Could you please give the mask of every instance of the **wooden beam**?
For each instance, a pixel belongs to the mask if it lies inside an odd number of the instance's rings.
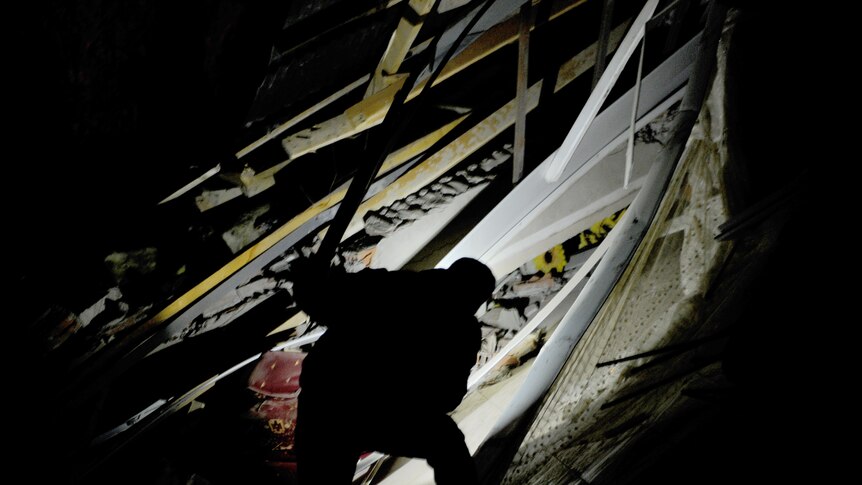
[[[282,145],[290,158],[295,159],[307,153],[313,152],[340,140],[357,134],[382,122],[391,105],[394,95],[402,87],[407,76],[403,74],[399,74],[392,77],[398,78],[384,89],[364,99],[341,114],[331,119],[288,136],[282,140]]]
[[[369,80],[370,75],[365,75],[319,102],[298,114],[289,120],[279,125],[275,128],[259,139],[253,142],[235,154],[237,159],[241,158],[269,141],[274,139],[286,131],[320,110],[357,88]]]
[[[403,61],[407,55],[415,39],[422,27],[425,16],[430,12],[434,4],[434,0],[409,0],[407,7],[411,11],[400,19],[383,55],[373,73],[365,94],[366,98],[382,90],[392,83],[392,75],[398,72]]]
[[[561,65],[559,69],[555,86],[554,92],[557,92],[568,84],[574,79],[578,77],[594,66],[597,48],[597,43],[594,43],[578,54]],[[611,31],[608,47],[610,53],[617,49],[629,25],[629,21],[625,21]]]
[[[514,124],[516,100],[512,100],[480,122],[427,160],[415,167],[398,180],[382,191],[362,204],[348,227],[344,237],[349,237],[365,227],[363,217],[367,212],[378,209],[408,195],[417,188],[428,184]],[[556,80],[554,91],[559,91],[591,68],[595,58],[596,44],[593,44],[573,57],[562,66]],[[538,81],[527,91],[527,113],[537,106],[543,81]],[[627,24],[623,24],[612,31],[610,46],[611,50],[615,49],[625,30]]]
[[[389,204],[413,191],[420,183],[427,184],[480,148],[514,123],[515,101],[511,101],[482,121],[424,162],[413,169],[379,193],[362,204],[347,231],[349,236],[363,227],[362,215],[370,211]],[[168,305],[145,325],[150,326],[166,321],[208,292],[306,222],[343,199],[347,188],[341,188],[325,197],[280,227]],[[555,91],[561,89],[581,73],[586,71],[594,58],[587,55],[590,48],[576,55],[570,62],[577,66],[587,66],[586,69],[568,69],[558,75]],[[528,91],[528,111],[537,106],[542,82],[538,81]]]
[[[467,118],[466,114],[427,134],[395,151],[387,157],[378,173],[380,175],[387,172],[424,152],[445,136]],[[248,198],[274,185],[274,175],[292,162],[291,158],[256,174],[249,168],[244,169],[241,179]]]
[[[524,164],[527,104],[526,93],[528,84],[529,40],[531,18],[531,3],[527,2],[521,7],[520,14],[519,47],[518,54],[518,66],[516,88],[517,109],[516,114],[513,162],[512,183],[516,184],[523,176]]]
[[[220,164],[217,165],[184,186],[158,203],[158,205],[164,204],[181,196],[193,189],[219,172],[221,168]]]
[[[319,124],[286,137],[282,142],[284,148],[290,157],[294,159],[306,153],[312,152],[341,140],[357,134],[380,123],[391,105],[391,100],[397,90],[390,85],[372,96],[358,103],[340,115]],[[454,58],[445,66],[432,86],[436,85],[516,40],[518,36],[519,21],[517,16],[495,26],[483,34]],[[555,19],[587,0],[571,0],[556,7],[550,19]],[[421,92],[427,81],[416,84],[408,95],[406,100],[411,101]],[[531,29],[536,27],[531,21]]]
[[[609,34],[611,27],[615,0],[604,0],[603,3],[601,16],[599,38],[592,84],[594,90],[605,69],[608,51],[607,47]]]
[[[465,159],[515,123],[516,100],[511,100],[491,115],[483,120],[442,149],[414,168],[381,192],[361,204],[345,233],[345,238],[356,233],[364,227],[363,215],[372,210],[376,210],[388,205],[401,198],[405,197],[417,189],[428,184]],[[528,90],[528,110],[534,109],[538,104],[541,87],[541,80]]]

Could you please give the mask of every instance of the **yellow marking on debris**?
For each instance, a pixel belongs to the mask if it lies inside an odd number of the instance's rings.
[[[396,83],[382,88],[373,95],[361,101],[344,112],[311,128],[299,131],[282,140],[283,147],[293,159],[359,133],[379,124],[385,116],[398,89],[391,89],[396,85],[400,87],[404,80],[396,77],[404,74],[394,74],[386,77],[397,79]],[[517,39],[519,20],[516,16],[491,28],[447,64],[433,85],[435,86]],[[577,0],[555,8],[550,19],[555,19],[585,2],[587,0]],[[422,82],[414,86],[406,98],[408,102],[421,92],[427,82]],[[595,56],[594,50],[592,56],[594,62]],[[609,52],[613,50],[609,45]]]
[[[462,161],[515,123],[515,100],[512,100],[457,138],[445,147],[409,171],[386,188],[360,205],[345,234],[345,238],[357,232],[364,226],[363,217],[367,212],[386,206],[403,197],[420,187],[425,186]],[[528,112],[537,106],[541,89],[542,81],[539,81],[528,90]]]
[[[426,185],[479,149],[514,123],[515,113],[515,99],[511,101],[464,133],[448,145],[409,171],[378,194],[361,204],[344,237],[348,237],[363,227],[363,216],[369,211],[385,206],[410,193],[417,187]],[[172,302],[144,325],[148,326],[166,321],[208,292],[312,218],[342,200],[346,192],[345,184],[280,227]],[[537,106],[543,80],[539,81],[528,89],[528,112]],[[574,80],[574,76],[582,74],[583,70],[572,70],[562,79],[558,76],[555,91]],[[574,57],[585,57],[583,51]],[[586,246],[585,238],[581,241]]]
[[[302,311],[300,311],[291,317],[283,323],[273,330],[266,335],[269,336],[282,332],[294,329],[308,320],[308,315]],[[293,365],[298,365],[299,361],[295,361],[297,362]]]
[[[352,136],[380,123],[391,106],[394,96],[403,85],[408,75],[404,74],[397,74],[394,82],[385,88],[344,111],[343,113],[323,122],[285,137],[281,144],[291,159],[295,159],[307,153],[313,152],[339,140]]]

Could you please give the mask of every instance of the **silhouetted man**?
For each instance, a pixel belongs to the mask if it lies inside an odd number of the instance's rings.
[[[481,344],[481,331],[474,314],[480,304],[491,296],[496,281],[487,266],[473,259],[460,259],[447,270],[406,271],[366,270],[351,275],[337,270],[326,279],[303,264],[295,280],[294,294],[301,308],[328,329],[304,359],[296,436],[299,480],[303,484],[346,484],[351,482],[357,461],[363,452],[377,451],[392,455],[425,458],[433,468],[437,484],[468,484],[477,482],[475,467],[461,432],[448,414],[458,405],[465,394],[467,379]]]

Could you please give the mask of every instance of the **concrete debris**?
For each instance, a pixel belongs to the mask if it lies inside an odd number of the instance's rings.
[[[130,278],[135,278],[140,275],[144,275],[154,272],[157,266],[157,249],[152,247],[126,252],[114,252],[105,257],[105,262],[118,284],[123,284]]]
[[[203,318],[211,318],[231,309],[235,308],[246,301],[260,299],[261,301],[266,298],[258,298],[268,296],[281,288],[279,279],[273,278],[258,278],[234,289],[223,296],[218,303],[209,308],[202,314]]]
[[[476,185],[485,181],[486,179],[482,176],[471,174],[470,172],[463,170],[456,172],[456,175],[466,181],[470,185]]]
[[[234,188],[206,191],[205,191],[195,197],[195,203],[200,212],[204,212],[236,198],[243,194],[242,189],[238,187],[232,187]]]
[[[674,105],[661,115],[639,130],[635,134],[635,141],[638,143],[657,143],[664,145],[670,137],[673,125],[673,121],[677,116],[678,105]]]
[[[483,344],[479,359],[480,364],[501,350],[517,331],[538,314],[540,310],[565,284],[588,259],[597,245],[614,226],[623,211],[618,211],[564,242],[550,248],[502,278],[498,283],[491,300],[483,306],[488,310],[477,316],[483,326]],[[536,334],[527,339],[533,343],[526,346],[516,359],[507,357],[499,369],[494,370],[486,385],[497,381],[508,374],[511,369],[524,361],[523,356],[528,356],[544,342],[542,334]],[[509,357],[518,353],[513,352]]]
[[[260,193],[275,185],[275,178],[271,175],[259,175],[250,167],[246,166],[240,174],[240,178],[242,185],[242,191],[246,197],[251,197]]]
[[[495,168],[508,160],[512,155],[513,148],[511,144],[505,144],[502,150],[495,150],[491,157],[487,158],[480,163],[481,168],[486,172],[490,172]]]
[[[531,334],[507,354],[491,372],[489,376],[481,386],[484,387],[497,383],[509,376],[514,369],[521,365],[535,355],[545,342],[546,335],[544,330],[540,329]],[[504,345],[498,345],[497,351],[501,350]]]
[[[546,274],[540,278],[534,276],[528,281],[516,284],[512,288],[512,292],[515,296],[522,297],[531,297],[549,293],[553,293],[559,290],[563,286],[550,274]]]
[[[249,245],[267,233],[271,228],[271,223],[261,220],[263,215],[269,212],[270,206],[267,204],[256,209],[244,215],[236,226],[223,233],[222,238],[231,250],[233,254],[237,254]]]
[[[352,273],[360,271],[371,266],[376,249],[376,245],[362,249],[342,252],[343,264],[346,272]]]
[[[291,263],[299,258],[299,252],[295,250],[291,250],[280,258],[274,262],[269,265],[268,270],[273,273],[279,273],[289,271]]]
[[[241,299],[249,298],[257,295],[261,295],[267,292],[272,291],[280,287],[279,280],[272,278],[259,278],[235,289],[237,297]]]
[[[418,205],[413,205],[400,212],[400,216],[405,220],[415,220],[420,218],[425,215],[428,211],[422,209],[422,207]]]
[[[119,305],[122,295],[120,288],[115,287],[108,290],[106,296],[100,299],[92,305],[80,313],[78,317],[81,328],[87,327],[96,317],[102,314],[110,307]],[[122,304],[126,306],[125,310],[128,311],[128,305]],[[111,305],[112,302],[118,305]]]
[[[399,220],[394,220],[382,214],[374,212],[369,212],[365,217],[365,229],[366,233],[372,236],[384,236],[390,233],[396,229],[401,221]]]
[[[528,320],[537,314],[540,308],[540,304],[538,302],[534,302],[525,307],[523,312],[526,319]]]
[[[455,188],[447,184],[443,185],[444,184],[434,184],[440,186],[437,190],[441,193],[445,195],[454,196],[459,194],[459,191]]]
[[[464,180],[453,179],[445,184],[457,193],[462,193],[466,191],[471,185]]]
[[[507,143],[502,150],[494,151],[491,157],[478,164],[472,164],[465,169],[457,171],[454,175],[444,175],[429,185],[376,211],[370,211],[365,216],[365,232],[372,236],[387,236],[403,225],[420,219],[433,210],[447,204],[455,198],[473,188],[486,183],[493,179],[495,175],[492,171],[511,156],[511,145]]]
[[[116,335],[121,333],[135,326],[146,319],[150,316],[150,311],[154,306],[150,304],[138,310],[130,315],[127,315],[121,318],[108,323],[102,330],[102,334],[103,338],[111,339]]]
[[[520,314],[517,309],[511,308],[496,307],[485,313],[480,319],[481,323],[494,327],[509,330],[517,330],[521,328],[523,324]]]
[[[319,236],[315,235],[312,244],[309,246],[304,246],[300,248],[300,251],[305,258],[311,257],[311,255],[316,253],[320,246],[322,242],[322,240]]]
[[[400,211],[408,208],[411,204],[415,203],[416,197],[412,197],[413,201],[409,200],[409,198],[405,201],[396,201],[396,202],[392,204],[391,209],[395,210],[396,211]]]

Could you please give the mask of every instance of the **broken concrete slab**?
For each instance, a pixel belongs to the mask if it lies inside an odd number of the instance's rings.
[[[268,203],[244,215],[236,225],[222,234],[222,238],[234,254],[239,252],[252,243],[269,232],[271,228],[271,224],[265,222],[261,223],[259,220],[264,215],[269,212],[270,208]]]
[[[232,187],[234,188],[205,191],[195,197],[195,203],[201,213],[221,205],[242,195],[243,193],[241,187]]]
[[[510,308],[497,307],[490,310],[480,317],[480,322],[490,326],[507,330],[518,330],[524,325],[518,309]]]

